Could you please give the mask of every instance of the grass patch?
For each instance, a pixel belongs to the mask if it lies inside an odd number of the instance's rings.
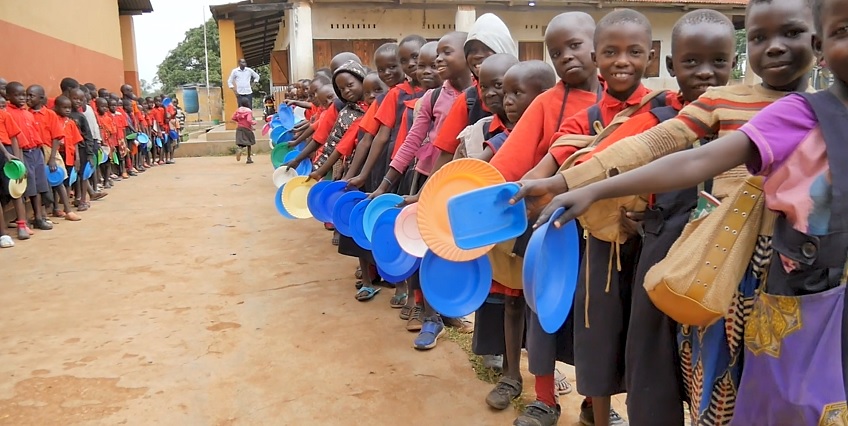
[[[501,372],[486,367],[481,356],[477,355],[472,352],[472,334],[460,333],[456,328],[450,327],[446,327],[445,337],[449,340],[457,344],[466,354],[468,360],[478,380],[494,385],[501,377]],[[518,412],[524,412],[527,402],[527,395],[522,393],[522,396],[512,401],[513,408]]]

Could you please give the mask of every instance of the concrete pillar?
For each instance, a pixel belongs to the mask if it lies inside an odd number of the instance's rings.
[[[289,81],[297,81],[298,79],[311,78],[314,74],[313,36],[312,25],[312,13],[310,4],[306,1],[298,1],[294,3],[292,8],[286,12],[287,16],[289,32],[289,44],[290,72]]]
[[[132,85],[136,93],[140,95],[141,91],[138,69],[137,56],[134,32],[134,24],[133,17],[129,15],[121,15],[119,18],[121,36],[124,76],[124,83]],[[118,88],[110,88],[118,92]]]
[[[466,5],[457,6],[457,10],[455,16],[455,27],[456,31],[469,32],[476,20],[476,10],[474,6]]]
[[[229,89],[227,81],[233,69],[237,67],[239,58],[238,53],[239,49],[235,31],[235,24],[233,20],[220,19],[218,22],[220,49],[222,80],[222,87],[224,106],[224,113],[226,128],[230,130],[235,130],[238,126],[234,123],[230,122],[228,118],[232,116],[238,107],[237,100],[233,91]]]

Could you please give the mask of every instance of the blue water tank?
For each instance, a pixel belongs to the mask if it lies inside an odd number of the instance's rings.
[[[199,105],[198,92],[196,86],[192,86],[188,87],[183,87],[183,97],[185,112],[193,114],[198,113],[199,109]]]

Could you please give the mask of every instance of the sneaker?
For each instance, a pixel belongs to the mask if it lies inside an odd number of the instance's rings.
[[[17,236],[18,240],[27,240],[31,237],[25,226],[23,226],[17,228]]]
[[[11,237],[8,235],[4,235],[0,236],[0,248],[11,248],[15,246],[15,244]]]
[[[503,410],[509,407],[513,400],[521,396],[523,388],[522,383],[514,379],[506,377],[502,377],[490,392],[486,398],[486,403],[491,407],[498,410]]]
[[[535,401],[529,404],[528,404],[524,412],[513,422],[513,426],[556,426],[561,412],[559,405],[555,407],[550,407],[540,401]]]
[[[407,322],[406,329],[411,332],[420,331],[423,325],[422,315],[423,313],[423,307],[420,305],[414,305],[409,315]]]
[[[484,367],[494,370],[503,370],[503,355],[483,355],[482,358]]]
[[[591,405],[584,399],[581,405],[579,420],[582,425],[587,426],[595,426],[594,414]],[[614,409],[610,409],[609,418],[609,426],[628,426],[628,422],[623,419]]]
[[[420,332],[414,341],[413,347],[418,350],[428,350],[436,347],[439,336],[440,338],[445,332],[445,327],[438,315],[433,317],[429,317],[425,319]]]
[[[49,221],[46,219],[42,218],[40,219],[36,219],[33,221],[33,225],[36,229],[43,230],[52,230],[53,228],[53,224]]]
[[[253,161],[252,157],[248,157],[246,161],[246,164],[252,164],[253,162]]]

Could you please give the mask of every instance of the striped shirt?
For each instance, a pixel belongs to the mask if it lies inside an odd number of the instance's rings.
[[[565,179],[569,188],[578,188],[639,167],[664,156],[690,147],[697,141],[710,135],[722,136],[737,130],[764,108],[789,93],[767,89],[760,85],[736,85],[711,88],[697,100],[684,107],[676,118],[668,120],[639,135],[623,139],[595,155],[584,163],[561,172]],[[713,195],[721,199],[733,193],[738,186],[740,180],[749,176],[745,166],[740,166],[722,174],[714,179]]]

